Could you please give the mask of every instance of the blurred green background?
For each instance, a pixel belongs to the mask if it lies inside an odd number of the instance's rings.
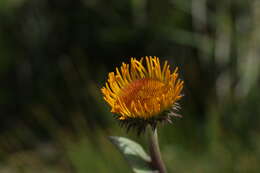
[[[110,109],[103,100],[100,90],[107,78],[107,73],[112,71],[123,62],[128,62],[130,57],[158,56],[163,60],[168,60],[173,67],[179,66],[181,78],[185,81],[184,98],[180,101],[183,118],[174,120],[173,124],[160,127],[159,134],[161,149],[169,172],[190,173],[255,173],[260,171],[260,94],[259,90],[260,84],[260,1],[252,0],[120,0],[0,0],[0,169],[0,173],[93,173],[131,173],[130,169],[114,146],[108,141],[107,136],[112,135],[127,136],[147,146],[143,136],[139,138],[132,132],[127,134],[124,129],[120,128],[110,112]]]

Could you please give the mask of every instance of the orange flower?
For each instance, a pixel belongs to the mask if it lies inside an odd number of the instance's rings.
[[[129,64],[122,63],[120,69],[116,68],[116,73],[112,72],[108,74],[108,81],[105,86],[101,90],[104,96],[105,101],[112,107],[111,112],[118,115],[118,119],[122,121],[126,120],[133,120],[137,119],[140,120],[149,121],[153,119],[161,118],[163,113],[177,107],[176,102],[182,97],[181,92],[182,91],[184,82],[178,78],[178,67],[172,73],[167,61],[165,61],[163,66],[161,69],[160,61],[158,57],[145,57],[145,64],[142,57],[139,61],[134,58],[131,58],[130,66]]]

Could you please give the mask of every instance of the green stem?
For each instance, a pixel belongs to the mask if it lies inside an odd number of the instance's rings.
[[[152,161],[152,166],[160,172],[158,173],[167,173],[166,168],[162,159],[160,150],[158,140],[157,129],[152,129],[152,127],[149,127],[148,130],[149,145],[150,153]]]

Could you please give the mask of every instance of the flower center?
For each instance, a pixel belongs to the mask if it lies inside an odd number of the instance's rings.
[[[159,113],[161,110],[162,104],[164,97],[167,93],[171,87],[168,85],[158,80],[149,78],[145,78],[143,79],[137,80],[133,82],[128,86],[122,90],[120,96],[119,95],[119,100],[124,103],[128,110],[135,113],[136,115],[146,113],[151,116],[151,115]]]

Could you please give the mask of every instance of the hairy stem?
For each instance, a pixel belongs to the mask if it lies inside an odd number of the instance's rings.
[[[157,129],[155,128],[154,130],[151,126],[150,128],[149,126],[148,131],[149,145],[150,153],[152,161],[152,166],[160,172],[158,173],[167,173],[166,168],[162,159],[160,150],[158,140]]]

